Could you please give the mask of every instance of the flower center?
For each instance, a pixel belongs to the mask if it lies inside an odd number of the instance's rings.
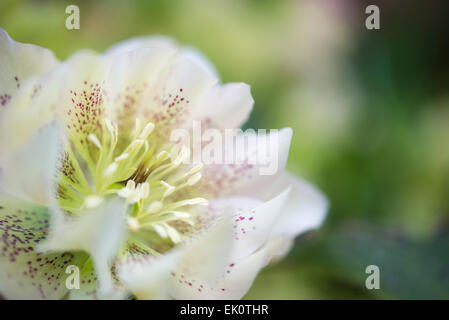
[[[201,197],[189,197],[189,189],[201,179],[201,165],[186,167],[185,162],[190,156],[190,150],[184,147],[173,156],[175,150],[173,145],[161,144],[151,134],[156,126],[150,122],[144,125],[137,118],[133,134],[120,136],[117,124],[105,118],[97,132],[88,134],[84,140],[72,139],[67,143],[60,159],[58,186],[58,199],[62,208],[70,214],[81,214],[87,209],[92,209],[100,205],[106,197],[117,196],[124,198],[127,204],[127,223],[132,241],[147,249],[153,248],[171,247],[181,241],[183,233],[193,226],[195,211],[191,209],[198,205],[208,205],[207,200]]]

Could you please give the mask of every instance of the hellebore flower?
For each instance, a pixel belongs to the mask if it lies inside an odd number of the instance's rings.
[[[0,292],[7,298],[79,299],[112,298],[240,299],[246,293],[260,269],[286,254],[295,236],[322,224],[327,210],[327,202],[323,195],[309,184],[287,173],[285,169],[292,132],[289,128],[279,131],[277,143],[269,146],[277,153],[278,169],[275,174],[260,175],[260,164],[248,164],[248,154],[239,155],[245,160],[241,163],[189,163],[193,148],[170,140],[171,131],[182,128],[191,133],[193,121],[201,121],[203,129],[212,128],[217,132],[240,127],[246,120],[253,106],[249,87],[243,83],[219,84],[214,68],[195,49],[178,47],[171,39],[159,37],[133,39],[117,45],[102,55],[83,50],[60,64],[47,49],[12,41],[5,31],[0,31],[0,281]],[[78,266],[80,274],[79,288],[68,288],[66,282],[68,266]],[[270,135],[250,135],[257,146]]]

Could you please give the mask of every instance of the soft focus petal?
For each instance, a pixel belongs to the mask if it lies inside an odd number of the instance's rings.
[[[176,251],[160,256],[147,256],[138,260],[130,261],[125,261],[118,265],[118,276],[120,280],[137,298],[149,300],[152,299],[167,299],[170,297],[169,286],[170,277],[171,277],[181,256],[181,250],[174,250]]]
[[[68,298],[71,300],[96,300],[100,299],[107,300],[113,300],[124,299],[130,296],[129,295],[128,291],[118,280],[114,278],[113,288],[107,295],[99,293],[98,286],[98,279],[94,264],[92,259],[87,259],[84,264],[80,266],[80,285],[79,289],[71,289]]]
[[[143,98],[148,92],[149,88],[157,79],[161,70],[167,61],[174,53],[175,49],[169,46],[163,47],[155,47],[141,48],[130,51],[122,52],[113,56],[110,74],[107,77],[105,85],[110,96],[106,104],[106,111],[111,119],[116,121],[121,132],[126,131],[132,132],[131,128],[135,123],[137,109],[144,109],[148,107],[149,101]]]
[[[15,94],[25,80],[32,76],[43,74],[48,71],[57,66],[58,62],[51,51],[31,44],[23,44],[15,41],[10,38],[6,31],[0,28],[0,108],[6,106],[10,100]]]
[[[58,299],[64,297],[67,292],[65,281],[67,276],[65,272],[68,266],[82,264],[87,260],[87,255],[83,253],[62,252],[46,254],[37,253],[36,246],[47,237],[49,217],[48,209],[40,206],[0,195],[0,232],[1,236],[0,245],[0,293],[8,299]]]
[[[217,222],[215,226],[210,229],[202,236],[186,246],[182,253],[179,261],[177,264],[176,269],[172,275],[170,293],[176,299],[198,299],[202,287],[211,287],[220,277],[229,260],[232,242],[231,237],[231,225],[227,216]]]
[[[60,132],[57,126],[54,125],[42,128],[28,142],[18,148],[10,147],[1,147],[5,152],[0,154],[0,187],[4,192],[18,197],[25,200],[45,205],[49,205],[53,202],[55,189],[55,181],[57,157],[60,140]],[[15,137],[3,136],[0,139],[0,146],[8,145]]]
[[[221,278],[222,273],[228,261],[231,247],[231,228],[228,220],[222,219],[213,227],[181,247],[175,249],[162,256],[148,256],[144,258],[124,261],[118,265],[118,275],[120,279],[139,299],[164,299],[171,296],[177,299],[197,299],[202,287],[209,287]]]
[[[218,212],[227,212],[232,216],[233,230],[233,242],[232,253],[230,259],[230,263],[235,263],[240,261],[254,252],[262,246],[268,239],[271,231],[278,218],[281,214],[290,191],[290,187],[278,195],[265,203],[251,198],[237,197],[213,200],[210,204],[211,210]]]
[[[106,55],[115,55],[144,48],[175,49],[180,51],[185,56],[192,60],[210,74],[213,78],[218,78],[218,73],[213,65],[202,53],[195,48],[186,46],[179,47],[173,39],[163,36],[150,36],[144,37],[137,37],[123,41],[113,46],[106,51]]]
[[[258,273],[264,266],[266,252],[262,249],[261,249],[247,257],[243,260],[237,263],[229,265],[221,281],[217,283],[213,289],[209,291],[209,293],[204,299],[215,299],[234,300],[241,299],[247,293]]]
[[[222,129],[232,129],[241,127],[246,122],[253,107],[254,101],[251,95],[250,88],[246,83],[230,83],[223,85],[217,84],[207,92],[207,94],[199,101],[193,116],[191,117],[195,120],[200,120],[205,122],[207,127],[210,127]]]
[[[129,39],[125,40],[114,45],[108,49],[105,53],[107,55],[120,55],[124,53],[145,48],[149,48],[176,49],[176,43],[171,38],[163,36],[153,36],[147,37],[144,36],[140,37],[136,37]]]
[[[205,164],[202,171],[203,177],[196,187],[202,192],[213,197],[223,197],[235,195],[255,197],[258,198],[262,186],[269,187],[272,182],[277,178],[278,173],[283,171],[287,161],[292,133],[291,128],[285,128],[276,132],[259,135],[252,133],[239,135],[232,147],[224,150],[223,154],[230,153],[235,160],[239,160],[241,164],[232,163],[230,164]],[[243,141],[244,148],[240,148],[238,141]],[[256,160],[251,163],[249,159],[256,155]]]
[[[138,111],[138,115],[146,121],[150,121],[156,124],[155,133],[164,140],[167,141],[173,129],[184,127],[191,124],[188,120],[190,119],[196,104],[202,97],[218,80],[213,77],[193,60],[187,56],[180,53],[170,58],[161,70],[157,79],[154,83],[150,84],[143,97],[144,104]]]
[[[282,214],[273,229],[272,235],[280,235],[294,237],[309,230],[319,228],[324,221],[326,216],[329,204],[327,199],[319,190],[309,183],[294,176],[288,173],[284,173],[280,179],[271,187],[274,189],[280,189],[288,185],[292,186],[291,192],[288,198]]]
[[[266,253],[265,256],[265,265],[276,262],[284,257],[289,251],[293,245],[294,238],[286,236],[278,236],[274,237],[271,237],[264,247]]]
[[[125,232],[125,206],[123,201],[119,199],[112,199],[94,209],[87,210],[79,217],[64,218],[56,214],[52,220],[52,231],[48,239],[38,248],[43,251],[51,250],[55,251],[78,250],[83,250],[89,253],[93,259],[98,278],[100,289],[99,295],[109,295],[113,289],[113,283],[111,273],[112,260],[115,258],[122,243]]]
[[[237,263],[230,263],[221,273],[221,275],[218,280],[213,283],[204,284],[187,280],[179,279],[184,285],[186,294],[185,299],[216,299],[231,300],[240,299],[247,293],[258,273],[265,264],[266,256],[266,252],[262,249],[261,249],[247,257],[243,260]]]

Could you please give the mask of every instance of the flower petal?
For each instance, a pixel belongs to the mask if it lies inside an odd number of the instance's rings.
[[[266,252],[262,249],[261,249],[235,264],[230,264],[223,279],[211,290],[212,294],[207,299],[235,300],[240,299],[247,293],[258,273],[264,267]]]
[[[212,77],[190,58],[182,53],[174,53],[174,48],[159,46],[128,50],[120,50],[113,54],[102,56],[87,52],[78,53],[62,64],[58,71],[65,76],[63,93],[60,99],[59,109],[70,135],[79,149],[83,149],[88,145],[87,136],[91,134],[97,134],[100,127],[102,118],[107,117],[117,121],[119,128],[127,130],[137,116],[144,122],[153,122],[156,126],[155,133],[165,140],[172,129],[181,126],[192,112],[197,101],[207,90],[213,86],[217,79]]]
[[[294,238],[286,236],[277,236],[269,239],[267,243],[263,246],[266,252],[265,259],[265,265],[271,264],[276,262],[284,257],[289,251],[293,245]]]
[[[69,218],[62,216],[62,212],[54,215],[52,221],[52,229],[48,239],[38,249],[42,251],[54,250],[52,251],[83,250],[89,253],[93,259],[100,287],[99,296],[106,296],[113,291],[113,282],[111,274],[112,261],[116,256],[119,249],[122,243],[125,231],[125,203],[120,199],[112,199],[96,208],[85,211],[82,216]]]
[[[25,80],[32,76],[43,74],[58,65],[58,61],[51,51],[31,44],[22,44],[11,39],[6,31],[0,28],[0,55],[2,58],[0,61],[0,111],[2,106],[6,106],[10,100],[15,94]]]
[[[137,298],[146,300],[155,299],[168,299],[170,294],[168,282],[169,283],[171,275],[171,270],[175,270],[176,265],[180,258],[181,251],[177,250],[160,256],[147,256],[138,260],[123,262],[118,265],[118,276],[120,280]]]
[[[216,85],[208,91],[206,95],[200,100],[192,117],[195,120],[200,120],[209,123],[209,127],[224,129],[231,129],[238,128],[246,122],[253,107],[254,101],[251,95],[250,88],[246,83],[230,83],[223,85]]]
[[[185,127],[189,120],[197,102],[218,80],[213,77],[193,60],[182,53],[178,53],[169,59],[160,72],[158,78],[151,84],[150,84],[143,97],[144,103],[138,111],[138,115],[147,121],[150,121],[156,124],[155,133],[164,140],[167,141],[173,129]]]
[[[195,299],[200,292],[201,286],[209,287],[218,280],[229,260],[229,256],[231,252],[231,229],[229,217],[222,217],[216,224],[203,235],[185,247],[179,262],[171,280],[171,295],[176,299]]]
[[[262,249],[261,249],[247,257],[243,260],[237,263],[228,264],[226,268],[222,270],[221,275],[218,280],[213,283],[208,283],[204,284],[197,282],[188,281],[184,284],[185,294],[181,299],[214,299],[229,300],[240,299],[247,293],[258,273],[265,264],[266,252]],[[183,282],[181,278],[179,281]]]
[[[177,299],[195,299],[201,287],[209,286],[220,278],[229,258],[231,235],[229,220],[223,219],[212,228],[188,243],[161,256],[148,256],[119,264],[118,269],[118,275],[121,281],[140,299],[165,299],[171,296]]]
[[[262,186],[269,186],[276,178],[278,173],[283,171],[287,161],[292,132],[291,128],[285,128],[279,131],[266,134],[259,135],[252,133],[245,133],[238,136],[233,145],[227,147],[223,152],[223,158],[228,152],[233,160],[231,164],[205,164],[202,170],[203,177],[196,186],[202,193],[212,197],[225,197],[235,195],[241,195],[257,198]]]
[[[114,279],[113,289],[107,295],[99,293],[98,287],[97,274],[92,259],[87,259],[83,265],[79,266],[80,270],[80,284],[79,289],[71,289],[68,298],[71,300],[97,300],[101,299],[106,300],[113,300],[124,299],[129,296],[128,292],[120,282],[115,278]]]
[[[227,212],[231,215],[233,226],[233,244],[230,262],[235,263],[240,261],[254,252],[261,247],[268,239],[273,226],[278,218],[281,214],[290,191],[289,187],[277,196],[265,203],[261,201],[252,198],[236,197],[212,200],[210,206],[214,212],[218,212],[222,211]]]
[[[59,299],[66,295],[67,289],[65,284],[66,276],[65,271],[68,266],[83,263],[87,258],[87,254],[63,252],[47,254],[43,254],[36,251],[36,246],[47,236],[49,215],[48,210],[44,207],[8,197],[0,194],[0,232],[1,236],[0,245],[0,293],[9,299]]]
[[[111,70],[106,82],[105,86],[111,96],[107,103],[107,111],[111,119],[116,121],[121,132],[131,131],[130,128],[135,125],[136,113],[139,108],[147,107],[148,101],[142,99],[148,90],[148,86],[152,84],[159,75],[161,70],[167,61],[174,53],[175,49],[169,46],[163,47],[150,47],[137,49],[113,55]]]
[[[218,74],[215,68],[211,62],[199,51],[196,48],[183,46],[179,47],[172,38],[161,36],[151,36],[147,37],[143,36],[144,37],[137,37],[123,41],[113,46],[106,51],[106,55],[115,55],[144,48],[151,48],[176,49],[180,51],[184,56],[188,57],[200,66],[214,78],[218,78]]]
[[[171,38],[163,36],[153,36],[147,37],[144,36],[140,37],[135,37],[118,43],[109,48],[104,54],[109,56],[114,55],[120,55],[124,53],[145,48],[149,48],[176,49],[176,43]]]
[[[294,237],[309,230],[319,228],[324,221],[329,207],[328,201],[324,195],[319,190],[309,183],[290,174],[285,172],[273,186],[273,190],[278,190],[288,185],[292,186],[291,192],[287,200],[282,214],[273,229],[272,236],[279,235]]]
[[[59,143],[60,143],[60,130],[56,125],[41,128],[31,140],[20,146],[12,145],[18,137],[9,135],[0,137],[0,147],[3,151],[0,155],[0,187],[4,192],[27,201],[30,201],[44,205],[50,205],[54,200],[56,166]],[[3,133],[4,126],[0,129]]]

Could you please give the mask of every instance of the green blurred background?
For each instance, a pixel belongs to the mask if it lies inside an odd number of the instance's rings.
[[[16,1],[0,0],[0,25],[16,40],[49,48],[62,60],[80,48],[91,48],[100,51],[117,42],[133,36],[160,34],[172,36],[181,43],[195,46],[208,56],[218,69],[223,82],[242,81],[251,85],[256,104],[247,127],[259,128],[293,127],[294,134],[288,166],[291,171],[311,181],[324,191],[331,203],[328,219],[320,230],[301,236],[287,258],[260,273],[246,299],[386,299],[449,298],[449,90],[449,30],[447,4],[443,1],[410,1],[266,0],[60,1]],[[368,4],[378,4],[381,12],[381,30],[365,29],[365,9]],[[65,27],[65,8],[70,4],[78,4],[81,14],[81,29],[69,31]],[[370,263],[380,267],[380,290],[367,290],[365,269]]]

